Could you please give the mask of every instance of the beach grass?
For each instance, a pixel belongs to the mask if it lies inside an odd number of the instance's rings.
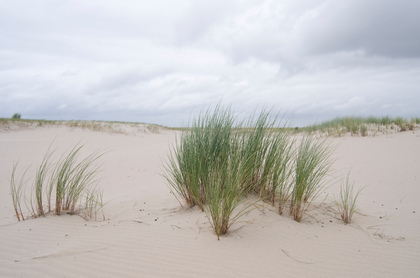
[[[51,149],[49,148],[43,158],[40,165],[36,171],[34,183],[34,187],[36,203],[37,212],[32,214],[35,215],[43,216],[45,215],[44,206],[44,199],[43,199],[45,187],[49,182],[47,181],[47,177],[51,168],[50,159],[54,152],[49,150]]]
[[[243,133],[242,142],[243,140],[244,166],[248,173],[243,183],[245,186],[250,187],[250,191],[258,195],[262,200],[270,202],[274,207],[277,197],[279,200],[279,213],[282,209],[289,196],[291,170],[293,157],[293,147],[295,140],[291,138],[291,133],[286,127],[287,123],[282,125],[277,116],[272,117],[272,113],[267,110],[263,110],[255,121],[252,116],[247,124],[248,127],[247,132]]]
[[[285,146],[281,145],[287,140],[287,136],[283,136],[285,132],[277,132],[275,128],[276,127],[277,117],[271,117],[271,112],[267,110],[262,110],[257,118],[254,113],[245,124],[246,129],[243,130],[242,135],[240,139],[241,141],[244,165],[243,166],[248,173],[243,181],[243,185],[262,198],[272,199],[273,194],[272,189],[272,180],[275,169],[277,161],[277,157],[276,153],[280,152],[280,148]]]
[[[207,197],[206,194],[206,189],[209,185],[214,171],[219,174],[222,165],[228,165],[227,160],[230,160],[229,152],[233,139],[234,132],[233,128],[234,120],[230,111],[217,106],[213,112],[209,110],[204,113],[200,114],[198,118],[193,120],[191,128],[185,129],[182,133],[179,141],[173,146],[168,160],[164,167],[165,171],[164,176],[174,193],[183,199],[189,207],[197,205],[203,212]]]
[[[205,188],[206,199],[205,212],[218,238],[222,235],[226,234],[231,226],[243,215],[252,208],[252,204],[245,204],[244,199],[248,193],[249,187],[242,186],[241,182],[247,174],[246,169],[242,165],[240,140],[236,138],[237,134],[235,134],[228,149],[224,150],[226,158],[220,160],[220,164],[217,168],[210,171],[207,185]]]
[[[296,139],[290,136],[286,132],[282,135],[278,135],[281,137],[276,140],[280,140],[280,143],[275,142],[276,150],[272,155],[276,156],[276,166],[273,172],[272,181],[271,183],[272,185],[270,192],[271,202],[274,207],[275,204],[275,196],[278,196],[278,210],[279,214],[282,214],[285,206],[289,199],[291,195],[291,189],[293,185],[293,167],[296,153],[295,152],[294,147],[296,143]]]
[[[102,192],[97,187],[97,177],[100,167],[96,161],[104,155],[101,153],[95,152],[81,159],[80,156],[83,145],[77,145],[62,156],[55,164],[51,162],[52,156],[55,151],[48,150],[36,171],[32,185],[27,191],[25,177],[28,171],[27,169],[21,176],[19,180],[16,175],[18,163],[14,164],[11,176],[10,189],[16,218],[20,221],[25,219],[21,206],[24,203],[32,217],[36,218],[54,210],[55,214],[60,214],[63,210],[70,214],[76,213],[77,208],[84,207],[90,210],[95,210],[99,207],[103,207],[102,196]],[[53,210],[51,202],[55,197],[55,206]],[[89,202],[89,204],[83,203],[84,198]],[[30,192],[29,197],[24,193],[28,191]],[[89,215],[93,214],[90,211]]]
[[[85,211],[87,217],[89,218],[93,218],[97,219],[97,215],[100,210],[102,213],[102,220],[105,220],[105,216],[103,210],[103,206],[104,208],[105,204],[103,200],[103,190],[99,188],[96,186],[91,186],[87,188],[86,189],[84,205],[84,213]]]
[[[67,211],[71,214],[74,214],[76,205],[77,205],[82,193],[86,191],[87,187],[96,182],[95,177],[100,167],[94,163],[103,155],[94,153],[86,157],[78,163],[79,153],[83,146],[75,146],[68,154],[64,156],[58,166],[60,170],[57,173],[57,177],[53,179],[56,180],[56,200],[55,213],[58,214],[63,210]]]
[[[167,162],[164,167],[165,171],[163,175],[177,198],[180,197],[190,207],[197,205],[206,215],[218,238],[222,235],[227,233],[229,229],[247,210],[250,206],[242,206],[242,209],[238,209],[251,187],[242,185],[250,174],[248,164],[244,162],[248,157],[244,158],[242,133],[235,129],[235,120],[230,109],[226,109],[218,105],[213,111],[209,109],[193,120],[190,128],[183,131],[180,140],[172,149]]]
[[[331,158],[334,148],[330,146],[326,138],[322,139],[317,139],[309,135],[305,135],[302,140],[298,148],[296,158],[294,179],[295,183],[291,195],[291,203],[290,212],[296,221],[300,222],[305,212],[315,198],[319,195],[321,191],[326,185],[325,180],[328,176],[333,162]]]
[[[262,110],[258,116],[252,115],[248,121],[236,122],[232,111],[219,105],[213,110],[208,110],[192,121],[191,127],[182,130],[180,137],[172,147],[167,160],[164,164],[164,171],[162,175],[181,205],[185,203],[190,207],[197,205],[205,212],[218,237],[226,233],[229,229],[251,206],[245,205],[246,197],[250,194],[258,196],[261,200],[268,201],[274,206],[278,199],[279,205],[279,213],[281,214],[286,203],[290,198],[293,185],[293,171],[295,156],[294,146],[296,139],[292,138],[290,130],[281,125],[277,115],[273,115],[269,110]]]
[[[25,217],[22,211],[22,205],[23,193],[25,186],[26,181],[25,177],[28,170],[27,168],[18,180],[16,176],[16,171],[18,166],[18,162],[17,162],[13,164],[13,165],[10,182],[10,189],[13,206],[15,214],[16,217],[18,221],[25,220]]]
[[[357,210],[357,200],[360,194],[363,189],[363,187],[356,192],[354,192],[354,181],[350,181],[350,171],[347,175],[345,180],[341,183],[340,192],[340,198],[335,200],[336,205],[339,211],[341,218],[346,224],[350,224],[352,220],[353,215]]]

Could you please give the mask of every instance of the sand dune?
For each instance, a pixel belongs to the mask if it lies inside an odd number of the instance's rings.
[[[339,183],[327,189],[298,224],[289,215],[280,216],[272,206],[263,204],[246,215],[219,242],[205,216],[197,209],[184,209],[173,196],[161,176],[162,162],[168,154],[170,144],[175,143],[176,131],[162,130],[155,134],[146,129],[124,133],[109,133],[65,127],[42,127],[34,129],[20,129],[0,132],[0,277],[420,277],[420,271],[420,170],[420,134],[419,130],[372,137],[344,137],[331,139],[337,147],[334,169],[337,176],[345,175],[350,168],[357,187],[367,185],[359,199],[360,212],[355,215],[353,224],[343,225],[333,203],[333,195],[338,193]],[[101,186],[104,191],[104,212],[106,219],[86,220],[79,216],[53,215],[19,222],[15,219],[9,191],[9,183],[13,162],[19,160],[21,169],[31,165],[32,174],[50,144],[61,153],[79,142],[84,143],[86,153],[99,149],[107,152],[103,159]]]

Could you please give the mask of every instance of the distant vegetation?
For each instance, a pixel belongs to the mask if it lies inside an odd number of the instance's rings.
[[[65,121],[33,119],[21,119],[21,115],[16,113],[12,118],[0,118],[0,131],[6,131],[20,129],[28,129],[40,127],[57,127],[80,128],[86,130],[98,131],[102,132],[115,133],[122,133],[124,134],[128,132],[122,128],[122,125],[126,125],[135,130],[142,132],[159,133],[160,130],[168,128],[163,126],[154,124],[149,124],[137,122],[130,122],[108,121]]]
[[[379,133],[393,133],[402,131],[413,130],[420,124],[420,117],[405,118],[384,116],[385,117],[340,117],[317,124],[310,125],[306,127],[298,127],[292,128],[287,126],[275,127],[267,127],[276,131],[285,130],[292,131],[295,133],[306,132],[311,134],[316,133],[328,136],[336,136],[340,137],[349,132],[353,136],[374,136]],[[16,113],[10,118],[0,118],[0,131],[5,130],[11,130],[27,128],[63,126],[73,128],[79,128],[89,130],[116,133],[125,133],[118,125],[127,125],[131,127],[142,127],[146,132],[157,133],[163,129],[169,129],[183,132],[188,130],[192,127],[179,127],[171,128],[155,124],[149,124],[138,122],[104,121],[73,121],[30,119],[21,119],[21,114]],[[234,127],[242,132],[247,132],[248,128],[242,127]]]
[[[328,121],[326,121],[320,124],[316,124],[303,128],[297,130],[301,131],[305,131],[310,133],[319,132],[329,136],[341,136],[348,132],[350,132],[352,136],[362,136],[375,135],[379,132],[383,133],[392,132],[397,132],[410,130],[414,130],[419,123],[420,125],[420,117],[414,117],[407,119],[400,117],[393,118],[387,116],[383,117],[341,117]]]
[[[17,113],[15,113],[12,117],[12,119],[20,119],[21,118],[21,114]]]

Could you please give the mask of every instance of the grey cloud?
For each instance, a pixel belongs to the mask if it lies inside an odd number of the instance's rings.
[[[387,64],[393,63],[394,59],[415,58],[420,57],[420,28],[420,19],[417,15],[420,5],[419,1],[350,1],[340,2],[328,0],[301,4],[283,4],[279,2],[272,2],[266,7],[262,4],[248,12],[230,20],[230,28],[213,33],[207,42],[219,42],[219,46],[233,62],[240,63],[252,58],[279,63],[285,71],[293,74],[300,71],[310,69],[312,59],[319,60],[326,68],[328,63],[334,63],[334,66],[345,66],[349,59],[342,61],[334,59],[338,56],[346,56],[357,63],[369,63],[375,66],[379,56],[388,59]]]
[[[420,57],[420,18],[417,11],[420,10],[420,2],[411,0],[395,1],[367,1],[357,0],[344,2],[326,1],[320,10],[318,15],[311,20],[309,20],[302,26],[303,48],[303,53],[314,54],[324,54],[333,52],[362,51],[369,55],[385,56],[391,58]]]

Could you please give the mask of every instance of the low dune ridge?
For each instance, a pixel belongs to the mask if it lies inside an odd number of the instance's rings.
[[[219,242],[205,214],[197,208],[182,208],[162,177],[163,163],[180,132],[169,129],[117,123],[111,129],[103,128],[96,130],[79,126],[52,125],[27,128],[13,128],[0,132],[0,199],[0,277],[7,277],[396,277],[418,277],[420,273],[420,204],[417,199],[420,194],[420,130],[355,138],[348,134],[338,138],[328,138],[337,148],[334,155],[333,173],[339,178],[344,177],[350,169],[356,188],[365,186],[358,200],[359,211],[355,213],[352,223],[345,226],[333,202],[339,191],[339,182],[327,188],[311,206],[299,224],[286,212],[280,217],[276,208],[264,202],[242,217]],[[28,177],[33,177],[35,171],[50,146],[61,154],[78,143],[84,144],[84,152],[103,151],[100,186],[103,190],[104,211],[105,219],[85,219],[76,215],[52,215],[18,222],[14,215],[9,185],[13,163],[19,160],[19,173],[29,166]]]

